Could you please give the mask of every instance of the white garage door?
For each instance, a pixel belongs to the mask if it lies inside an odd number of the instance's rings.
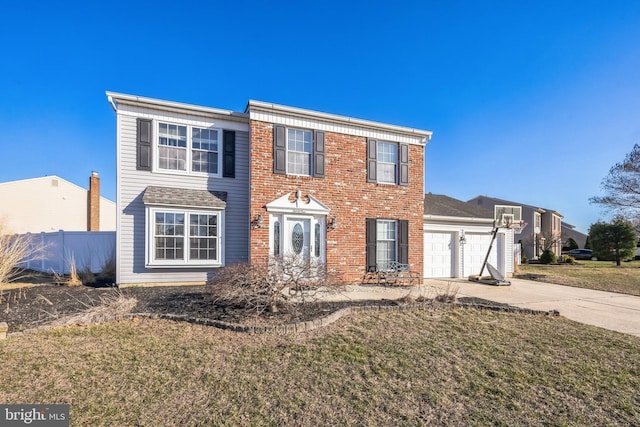
[[[455,254],[454,239],[455,233],[451,232],[425,232],[424,239],[424,273],[425,277],[455,277],[454,263],[455,259]]]
[[[479,275],[491,241],[492,235],[487,233],[478,234],[470,233],[466,233],[466,243],[463,248],[464,254],[464,277],[468,277],[470,275]],[[496,268],[500,267],[496,264],[497,256],[498,239],[495,240],[488,262]],[[489,275],[486,267],[482,275]]]

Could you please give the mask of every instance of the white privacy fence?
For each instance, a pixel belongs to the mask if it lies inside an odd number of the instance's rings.
[[[116,233],[112,231],[85,232],[81,231],[65,231],[61,230],[57,232],[33,234],[27,234],[31,239],[34,248],[43,247],[42,255],[21,265],[26,268],[42,272],[62,274],[69,274],[72,263],[74,263],[78,271],[86,271],[88,267],[93,273],[100,273],[108,263],[115,263],[115,253]]]

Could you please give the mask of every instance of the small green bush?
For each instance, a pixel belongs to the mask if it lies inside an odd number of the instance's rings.
[[[545,249],[540,257],[540,263],[545,264],[547,264],[556,263],[557,259],[557,255],[550,249]]]
[[[563,262],[569,264],[574,264],[575,262],[575,258],[569,255],[563,255]]]

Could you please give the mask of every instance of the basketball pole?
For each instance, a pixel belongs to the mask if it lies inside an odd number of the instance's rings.
[[[494,221],[494,228],[492,234],[493,234],[487,253],[485,258],[479,275],[479,279],[482,279],[482,275],[485,267],[487,263],[495,240],[497,235],[498,229],[499,228],[496,224],[496,221]]]

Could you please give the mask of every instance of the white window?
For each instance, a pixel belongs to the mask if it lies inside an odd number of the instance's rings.
[[[397,184],[398,153],[398,145],[393,143],[383,142],[379,141],[377,144],[377,181],[383,183]]]
[[[181,125],[158,122],[157,159],[156,170],[171,171],[176,171],[189,174],[205,174],[209,176],[220,176],[221,160],[220,150],[222,133],[220,129]]]
[[[156,208],[147,208],[148,223],[147,234],[147,265],[152,266],[218,266],[222,264],[222,238],[221,234],[223,217],[222,211],[203,211]]]
[[[159,156],[159,169],[179,170],[182,171],[186,170],[187,138],[187,133],[186,126],[181,126],[163,123],[159,123]]]
[[[313,142],[313,136],[311,131],[287,128],[287,174],[304,175],[310,176],[312,172],[311,167],[311,161]]]
[[[397,222],[394,220],[376,220],[376,261],[378,270],[381,271],[387,270],[391,268],[391,263],[397,260]]]
[[[219,139],[219,131],[216,129],[206,129],[194,127],[192,129],[192,172],[201,172],[218,175]]]

